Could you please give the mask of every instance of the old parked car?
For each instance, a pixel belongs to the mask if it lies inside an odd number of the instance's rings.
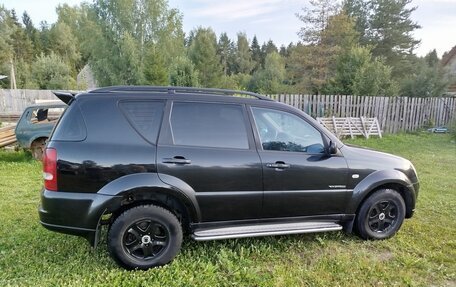
[[[43,226],[51,230],[85,237],[95,247],[98,241],[101,226],[106,224],[108,250],[117,263],[128,269],[144,269],[169,263],[180,250],[184,233],[196,240],[208,240],[343,230],[349,232],[353,230],[363,239],[384,239],[393,236],[400,228],[405,218],[412,218],[419,189],[417,174],[411,162],[398,156],[345,145],[308,115],[297,109],[254,93],[215,89],[164,87],[120,87],[103,88],[80,94],[57,93],[58,97],[69,105],[53,132],[46,146],[43,162],[44,187],[41,194],[40,219]]]
[[[56,104],[48,104],[34,105],[30,106],[25,109],[16,126],[15,131],[16,137],[18,142],[21,147],[31,150],[32,154],[36,159],[41,160],[43,153],[46,141],[48,138],[58,119],[67,106],[61,102]]]

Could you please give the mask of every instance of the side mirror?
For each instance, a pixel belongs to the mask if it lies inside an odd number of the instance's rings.
[[[337,152],[337,148],[336,144],[332,141],[330,141],[329,144],[328,149],[328,153],[331,154],[336,154]]]

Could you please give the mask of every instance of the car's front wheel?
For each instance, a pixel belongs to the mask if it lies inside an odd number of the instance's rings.
[[[130,209],[122,213],[111,225],[108,235],[108,248],[111,255],[120,266],[129,269],[146,269],[167,264],[176,256],[180,249],[182,241],[182,229],[179,221],[172,213],[165,209],[154,205],[142,205]]]
[[[356,228],[360,236],[365,239],[384,239],[392,237],[400,228],[405,217],[405,204],[403,198],[397,191],[390,189],[380,189],[367,198],[362,205],[356,217]]]

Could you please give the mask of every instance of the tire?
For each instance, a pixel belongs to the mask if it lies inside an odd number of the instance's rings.
[[[380,240],[392,237],[400,229],[405,217],[405,204],[403,198],[397,191],[390,189],[380,189],[366,199],[359,210],[355,222],[357,231],[360,237],[364,239]]]
[[[30,149],[31,149],[32,156],[37,160],[42,160],[46,143],[47,138],[39,138],[32,142]]]
[[[165,209],[154,205],[141,205],[125,211],[112,223],[108,233],[108,249],[111,256],[118,265],[127,269],[138,269],[145,270],[150,268],[167,264],[176,256],[180,249],[183,237],[182,228],[179,221],[172,213]]]

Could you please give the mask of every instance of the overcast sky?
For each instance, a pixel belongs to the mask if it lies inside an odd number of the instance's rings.
[[[225,31],[233,40],[239,31],[245,32],[250,39],[256,34],[261,43],[271,39],[278,45],[299,41],[297,33],[301,25],[300,21],[296,18],[295,13],[300,11],[302,7],[308,5],[308,0],[229,0],[225,1],[213,0],[169,0],[169,6],[177,8],[184,14],[184,30],[187,32],[198,26],[211,26],[217,34]],[[412,15],[413,19],[423,27],[415,32],[415,37],[421,40],[421,44],[416,52],[420,57],[435,48],[440,56],[456,45],[456,0],[413,0],[411,5],[419,7]],[[49,23],[55,22],[56,18],[55,8],[59,3],[78,4],[82,0],[1,0],[0,4],[4,4],[9,9],[15,9],[18,15],[22,14],[24,10],[28,12],[36,26],[40,21],[45,20]]]

